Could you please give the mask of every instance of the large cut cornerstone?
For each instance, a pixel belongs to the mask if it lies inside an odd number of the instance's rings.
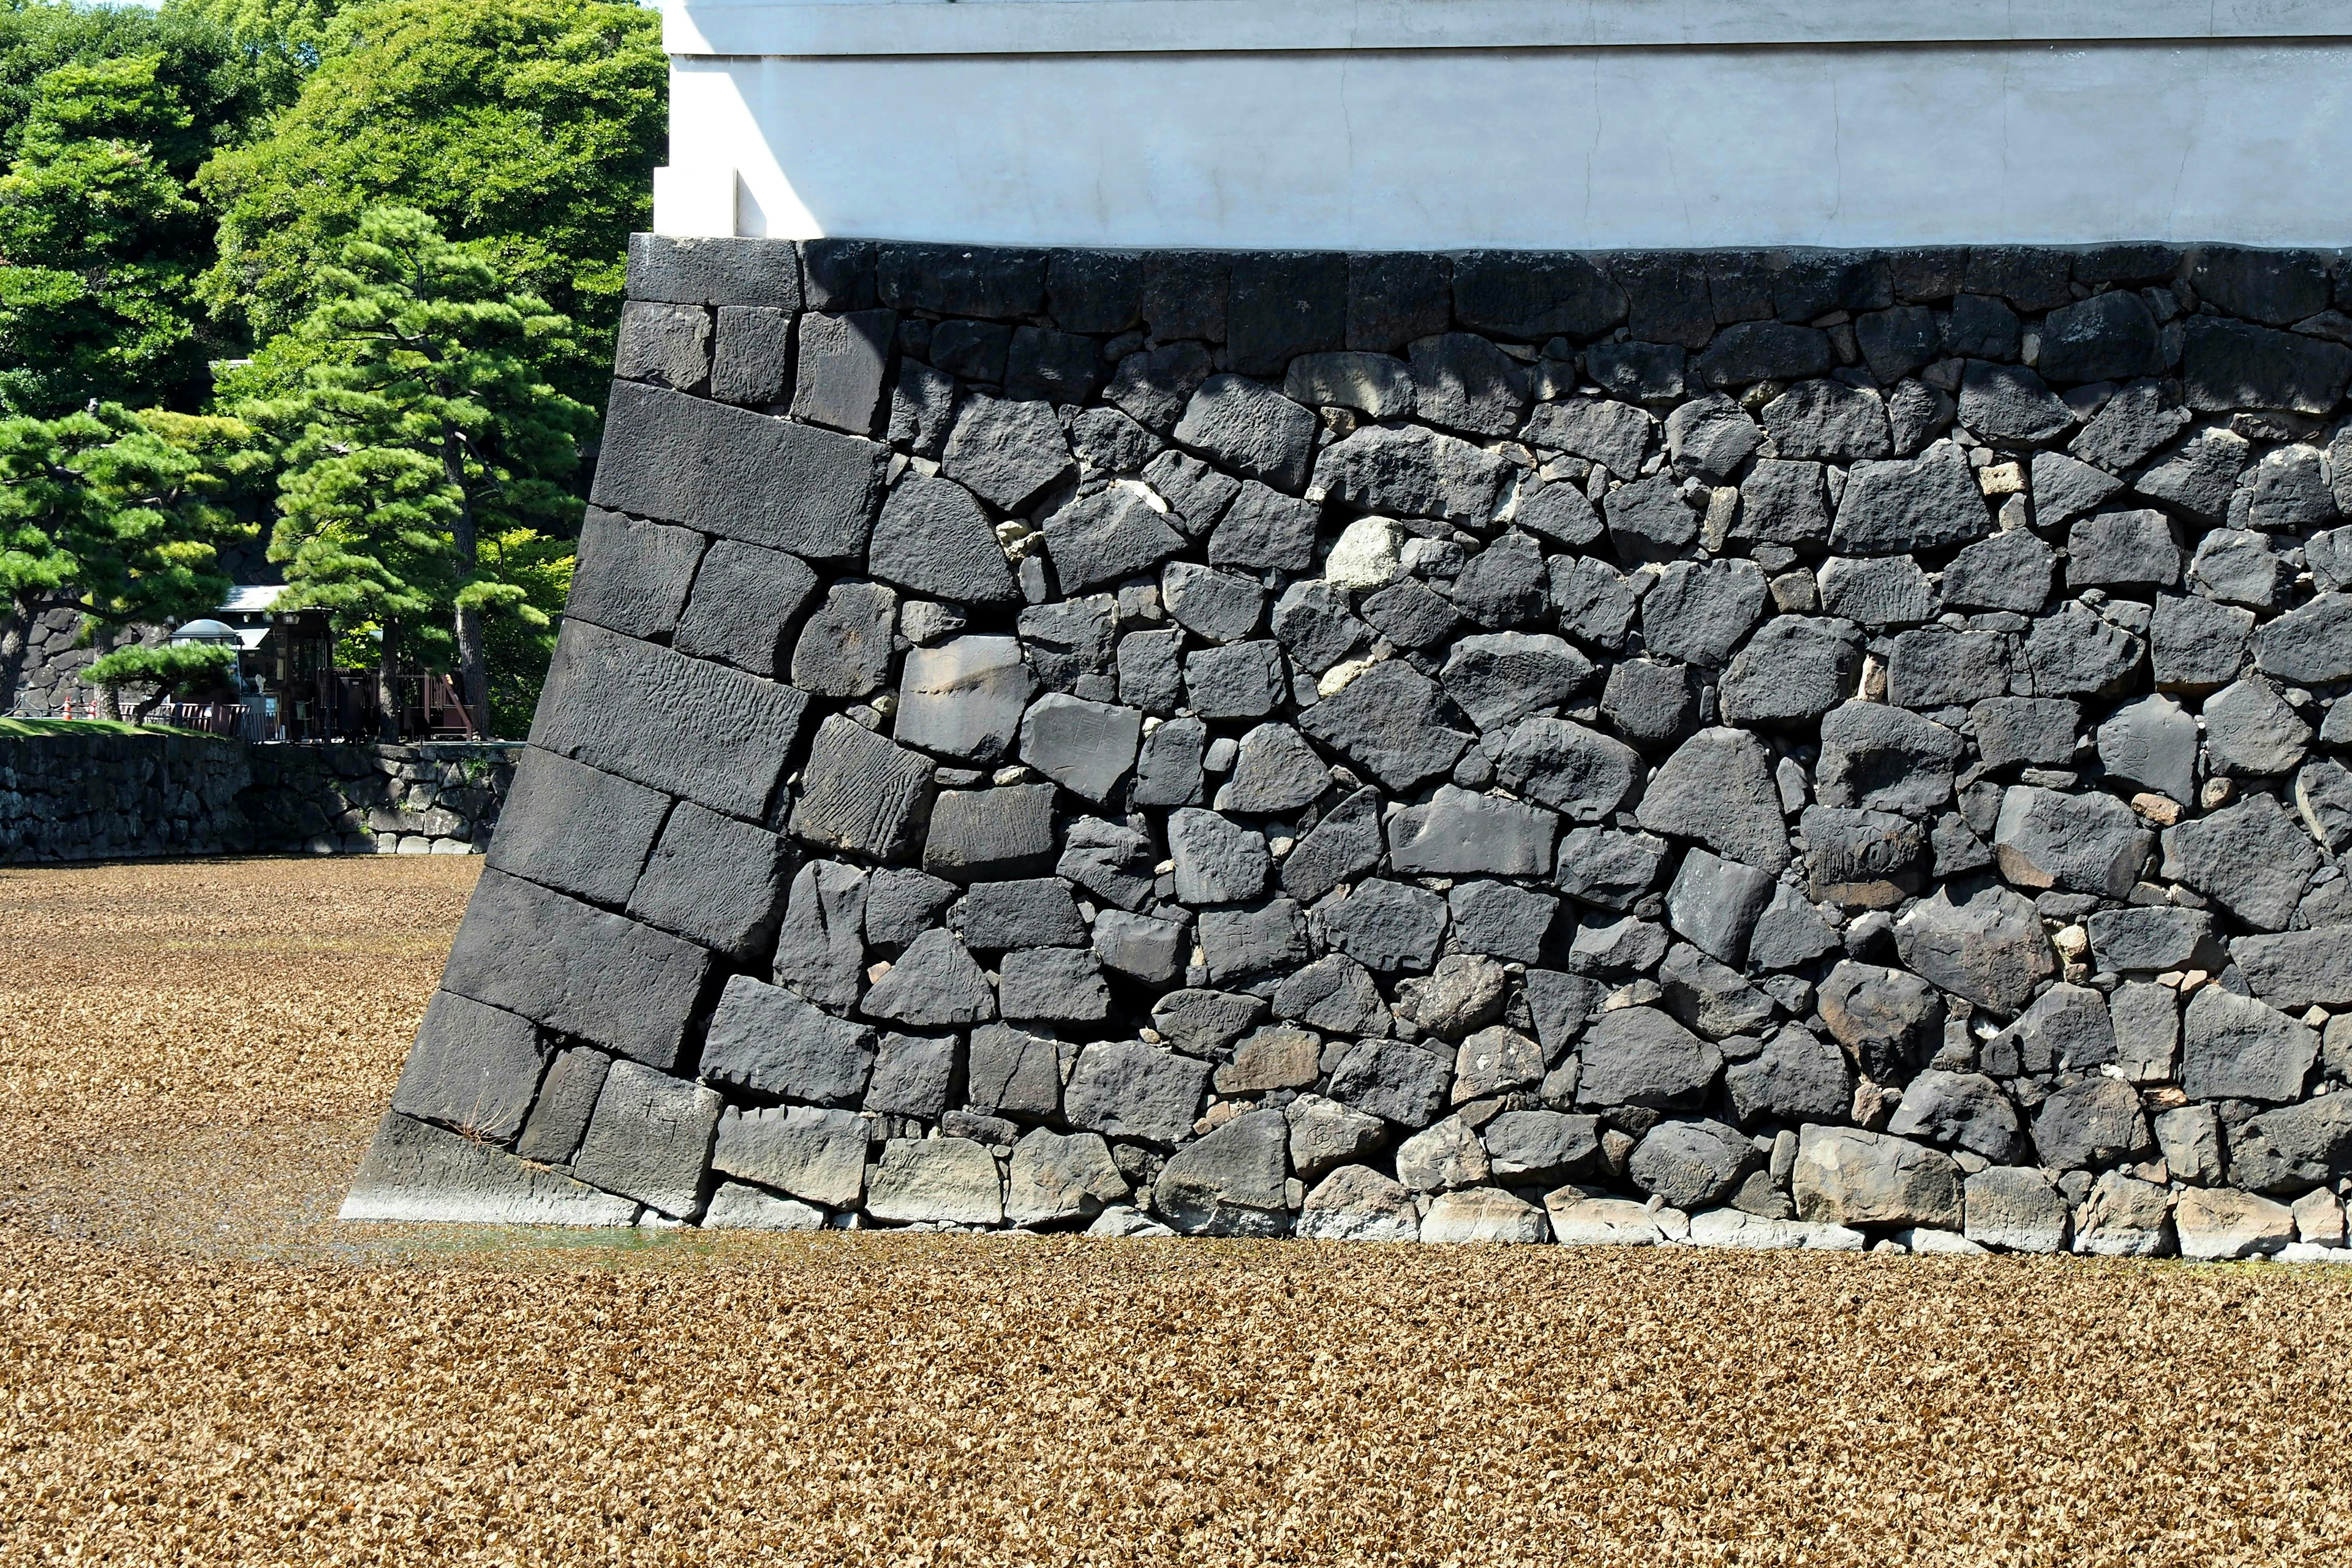
[[[2228,1255],[2340,1241],[2352,1152],[2352,268],[2335,255],[2160,247],[1616,255],[1097,252],[637,237],[610,408],[562,643],[481,882],[345,1217],[757,1226],[1006,1226],[1334,1237],[1936,1247]]]

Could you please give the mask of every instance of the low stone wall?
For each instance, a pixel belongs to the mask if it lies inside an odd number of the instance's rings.
[[[2163,246],[1613,255],[1140,254],[640,237],[578,579],[514,801],[349,1213],[352,1215],[1148,1228],[1198,1234],[2032,1249],[2227,1257],[2341,1247],[2352,1158],[2352,270],[2341,256]]]
[[[517,745],[458,743],[412,745],[253,745],[213,736],[94,734],[0,739],[0,861],[20,863],[243,853],[479,853],[487,842],[511,779]]]

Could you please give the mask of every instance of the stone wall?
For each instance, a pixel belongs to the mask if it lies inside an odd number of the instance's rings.
[[[1353,1237],[2323,1256],[2342,1241],[2352,1154],[2352,272],[2340,256],[2137,246],[1814,254],[1117,254],[641,237],[572,608],[509,816],[347,1215],[791,1226],[881,1224]]]
[[[487,841],[513,774],[516,745],[457,743],[411,745],[253,745],[212,736],[95,733],[0,739],[0,862],[22,863],[235,853],[478,853]]]

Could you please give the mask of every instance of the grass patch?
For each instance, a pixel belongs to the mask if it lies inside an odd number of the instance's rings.
[[[48,718],[0,718],[0,738],[28,738],[45,736],[93,734],[156,735],[184,734],[192,732],[169,727],[100,720],[66,720]]]

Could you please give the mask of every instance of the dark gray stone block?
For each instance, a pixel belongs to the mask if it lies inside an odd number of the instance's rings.
[[[1364,598],[1362,606],[1365,617],[1381,635],[1398,646],[1413,648],[1431,647],[1451,641],[1462,627],[1461,619],[1450,602],[1415,577],[1401,578]]]
[[[558,1052],[547,1068],[528,1119],[514,1146],[518,1158],[551,1164],[567,1164],[582,1141],[614,1058],[582,1047]]]
[[[688,802],[680,802],[671,813],[628,900],[627,912],[633,917],[692,940],[735,962],[750,962],[773,939],[784,896],[785,842],[776,835]]]
[[[618,906],[626,900],[670,805],[666,795],[533,747],[521,756],[486,863],[492,869],[522,878],[593,902]]]
[[[911,648],[905,657],[894,733],[901,742],[942,755],[992,765],[1009,750],[1037,683],[1015,637],[977,635],[956,638],[938,648]]]
[[[854,561],[864,550],[880,499],[888,449],[877,443],[640,384],[615,382],[612,390],[591,501],[597,506],[661,519],[822,561]]]
[[[925,1036],[889,1032],[882,1034],[862,1108],[870,1113],[936,1121],[947,1110],[956,1088],[961,1064],[961,1044],[954,1035]]]
[[[1462,326],[1517,342],[1538,342],[1562,334],[1580,339],[1596,337],[1625,321],[1629,306],[1622,289],[1589,258],[1569,253],[1492,250],[1458,253],[1453,259],[1454,313]]]
[[[1302,353],[1337,350],[1345,346],[1348,262],[1343,254],[1304,252],[1243,252],[1229,258],[1225,341],[1233,371],[1246,375],[1280,377],[1293,358]]]
[[[1334,501],[1360,510],[1393,516],[1482,523],[1492,517],[1513,470],[1505,459],[1465,440],[1419,427],[1370,426],[1323,449],[1317,457],[1312,483]]]
[[[1528,378],[1518,363],[1486,339],[1470,333],[1446,332],[1420,339],[1410,344],[1417,416],[1427,424],[1475,436],[1506,437],[1517,433],[1528,399]]]
[[[1843,620],[1782,615],[1766,621],[1726,669],[1717,688],[1722,716],[1733,724],[1788,724],[1816,719],[1854,694],[1859,682],[1864,642],[1857,627]]]
[[[1320,798],[1331,783],[1329,770],[1297,730],[1286,724],[1270,723],[1255,726],[1241,739],[1230,784],[1219,793],[1215,805],[1219,811],[1250,815],[1292,815]]]
[[[1997,364],[1971,359],[1967,365],[1958,397],[1958,420],[1980,438],[1997,441],[2037,444],[2053,440],[2070,432],[2074,424],[2072,413],[2033,370],[2021,365]]]
[[[627,1060],[614,1062],[607,1075],[589,1127],[572,1165],[580,1179],[635,1200],[673,1219],[691,1219],[699,1213],[708,1182],[709,1156],[724,1102],[715,1091]]]
[[[1454,645],[1440,677],[1446,692],[1482,731],[1496,730],[1539,708],[1561,705],[1589,682],[1595,672],[1592,663],[1570,644],[1555,637],[1515,632],[1464,637]]]
[[[1039,314],[1044,307],[1046,252],[992,247],[885,243],[878,247],[876,263],[877,293],[883,303],[900,310],[921,310],[947,315],[1016,320]]]
[[[1473,738],[1444,724],[1437,685],[1401,661],[1390,659],[1375,666],[1337,693],[1316,703],[1300,716],[1299,724],[1312,741],[1337,752],[1393,791],[1402,792],[1449,770]]]
[[[1172,434],[1176,443],[1222,468],[1293,494],[1303,489],[1312,462],[1317,425],[1312,412],[1265,384],[1237,374],[1211,375],[1192,395]]]
[[[1372,879],[1358,884],[1347,896],[1319,904],[1313,918],[1316,930],[1323,943],[1378,973],[1424,973],[1435,963],[1449,918],[1444,898],[1422,889],[1383,879]]]
[[[1055,877],[974,884],[967,895],[961,928],[967,943],[976,951],[992,952],[1021,948],[1071,947],[1084,944],[1088,939],[1068,885]]]
[[[1496,761],[1498,778],[1507,787],[1578,822],[1601,821],[1617,811],[1643,776],[1639,754],[1622,742],[1567,720],[1537,718],[1517,725]]]
[[[1633,1006],[1604,1013],[1587,1026],[1580,1047],[1582,1065],[1577,1089],[1577,1103],[1598,1108],[1630,1106],[1656,1110],[1695,1110],[1702,1106],[1723,1066],[1720,1051],[1663,1012],[1650,1006]]]
[[[851,699],[867,696],[887,682],[893,654],[898,600],[896,590],[881,584],[852,581],[833,583],[824,601],[813,609],[795,643],[790,667],[792,683],[802,690],[819,696]]]
[[[1892,437],[1884,401],[1875,390],[1851,386],[1834,380],[1801,381],[1761,409],[1763,422],[1780,459],[1847,461],[1866,458],[1885,458],[1892,454]]]
[[[1559,820],[1553,813],[1516,801],[1478,795],[1447,784],[1439,786],[1429,804],[1403,808],[1387,822],[1391,868],[1407,875],[1452,877],[1483,875],[1538,878],[1549,876]]]
[[[1638,812],[1642,826],[1658,833],[1695,838],[1724,857],[1777,873],[1790,859],[1786,831],[1768,752],[1753,736],[1726,727],[1705,730],[1682,745],[1652,777]]]
[[[968,1101],[974,1110],[1025,1119],[1050,1117],[1062,1111],[1060,1058],[1055,1041],[999,1024],[990,1024],[972,1031],[968,1068]]]
[[[1023,761],[1071,792],[1097,804],[1106,802],[1134,764],[1143,716],[1139,710],[1051,693],[1031,704],[1021,724],[1021,754]]]
[[[521,879],[491,870],[478,883],[444,973],[443,987],[474,1000],[526,1016],[548,1026],[660,1068],[677,1064],[712,962],[707,951],[635,921],[604,912]]]
[[[2000,532],[1961,549],[1945,571],[1942,583],[1943,604],[1953,608],[2004,610],[2031,616],[2041,611],[2047,600],[2056,557],[2051,548],[2031,531],[2018,529]],[[2045,522],[2060,520],[2044,514]]]
[[[1207,727],[1199,719],[1184,718],[1164,722],[1145,738],[1137,759],[1133,803],[1139,806],[1196,805],[1203,803],[1203,761],[1208,740]]]
[[[1387,1040],[1363,1040],[1347,1051],[1331,1076],[1329,1098],[1406,1130],[1423,1128],[1433,1122],[1446,1101],[1453,1077],[1449,1062],[1415,1046]]]
[[[1762,614],[1767,592],[1763,574],[1753,562],[1735,557],[1705,562],[1678,561],[1668,563],[1642,600],[1641,621],[1645,646],[1653,655],[1719,669],[1727,662]]]
[[[1108,1016],[1110,998],[1097,956],[1086,948],[1045,947],[1006,952],[999,963],[999,1008],[1003,1016],[1011,1020],[1063,1023],[1099,1022]]]
[[[2187,321],[2182,378],[2189,407],[2201,411],[2259,409],[2313,416],[2326,416],[2338,405],[2352,376],[2352,347],[2213,316],[2197,315]]]
[[[821,1006],[843,1011],[854,1007],[863,988],[866,957],[862,931],[871,879],[865,869],[816,860],[802,867],[793,878],[772,964],[772,980]]]
[[[1108,375],[1095,338],[1025,324],[1012,331],[1004,381],[1007,396],[1018,400],[1042,400],[1062,405],[1082,405],[1100,391]]]
[[[1966,458],[1955,445],[1938,444],[1916,459],[1855,463],[1832,528],[1831,542],[1835,550],[1862,554],[1888,554],[1968,543],[1988,531],[1989,513]]]
[[[1145,426],[1165,435],[1171,432],[1193,393],[1213,371],[1208,352],[1196,342],[1164,342],[1150,351],[1129,354],[1120,361],[1105,393],[1109,401]]]
[[[721,539],[703,557],[690,597],[671,644],[681,653],[727,663],[771,679],[784,673],[786,643],[793,636],[817,587],[817,574],[797,557],[755,545]]]
[[[1066,439],[1051,405],[1042,401],[1018,401],[974,394],[962,400],[943,450],[943,472],[1003,510],[1022,511],[1074,468]]]
[[[1045,521],[1045,545],[1064,593],[1073,593],[1150,571],[1185,547],[1185,540],[1138,488],[1118,485],[1074,500]]]
[[[1660,474],[1619,487],[1608,493],[1601,504],[1612,542],[1619,557],[1630,564],[1672,559],[1685,552],[1697,538],[1699,515],[1682,496],[1680,485],[1671,475]]]
[[[966,604],[1018,604],[1022,595],[987,517],[967,490],[950,480],[910,474],[894,487],[881,511],[869,546],[868,570],[877,578],[914,593]]]
[[[912,869],[881,868],[869,874],[864,919],[866,942],[887,950],[903,947],[937,922],[937,919],[956,896],[954,885]]]
[[[1191,649],[1184,656],[1184,681],[1187,702],[1201,716],[1211,721],[1263,718],[1281,705],[1290,690],[1278,645],[1270,640],[1259,639],[1221,647]]]
[[[835,315],[814,311],[801,316],[795,325],[793,417],[863,437],[872,437],[888,412],[888,360],[898,321],[894,311],[879,310]]]
[[[1089,1044],[1078,1055],[1065,1094],[1066,1117],[1072,1126],[1108,1136],[1171,1146],[1189,1137],[1212,1071],[1210,1063],[1162,1048],[1130,1041]]]
[[[789,992],[740,974],[730,978],[712,1018],[699,1067],[702,1079],[759,1096],[833,1107],[855,1107],[865,1094],[876,1057],[877,1042],[874,1029],[824,1013]]]
[[[1053,821],[1053,784],[1021,784],[984,790],[944,791],[934,803],[923,853],[923,869],[950,880],[965,881],[1024,876],[1051,868],[1055,857]]]
[[[803,303],[799,266],[792,242],[744,237],[678,237],[633,232],[627,239],[626,289],[628,299],[705,306],[753,305],[796,312]]]
[[[710,395],[719,401],[763,407],[784,403],[793,382],[792,355],[793,316],[787,310],[758,306],[728,306],[719,308],[710,376]]]
[[[1548,577],[1540,547],[1533,536],[1516,531],[1506,533],[1472,556],[1455,578],[1449,595],[1458,610],[1478,626],[1491,630],[1535,624],[1543,616],[1547,604]]]
[[[926,759],[866,731],[847,719],[835,715],[826,718],[813,743],[791,811],[790,832],[804,841],[878,859],[897,858],[911,848],[932,798],[933,769]]]
[[[1315,503],[1280,493],[1265,485],[1244,481],[1210,535],[1209,559],[1212,565],[1299,573],[1310,569],[1320,510]]]
[[[997,1016],[996,998],[984,973],[961,943],[946,931],[926,931],[907,947],[891,969],[870,987],[859,1009],[865,1016],[922,1029],[992,1020]]]
[[[1519,438],[1540,449],[1565,452],[1599,463],[1617,478],[1629,479],[1638,475],[1657,435],[1657,422],[1639,408],[1606,398],[1579,398],[1538,405],[1525,421]]]
[[[621,378],[646,382],[685,392],[703,392],[709,380],[711,351],[711,322],[709,311],[698,306],[684,306],[628,300],[623,306],[615,348],[614,374]]]
[[[1347,348],[1391,353],[1415,339],[1444,330],[1451,318],[1451,262],[1446,257],[1405,253],[1365,253],[1348,257]]]
[[[593,506],[585,509],[575,572],[565,608],[565,618],[583,620],[632,637],[666,637],[675,629],[708,540],[690,530],[631,520]]]
[[[1553,557],[1548,564],[1552,604],[1562,633],[1595,647],[1612,652],[1622,647],[1637,609],[1637,602],[1625,577],[1605,563],[1591,557]]]
[[[441,989],[433,994],[393,1096],[392,1108],[396,1113],[438,1122],[467,1135],[501,1145],[512,1144],[523,1126],[537,1090],[545,1057],[537,1026],[529,1018]]]
[[[1290,898],[1277,898],[1255,908],[1214,910],[1203,912],[1197,922],[1197,941],[1205,957],[1209,980],[1218,986],[1306,963],[1312,956],[1305,914]]]

